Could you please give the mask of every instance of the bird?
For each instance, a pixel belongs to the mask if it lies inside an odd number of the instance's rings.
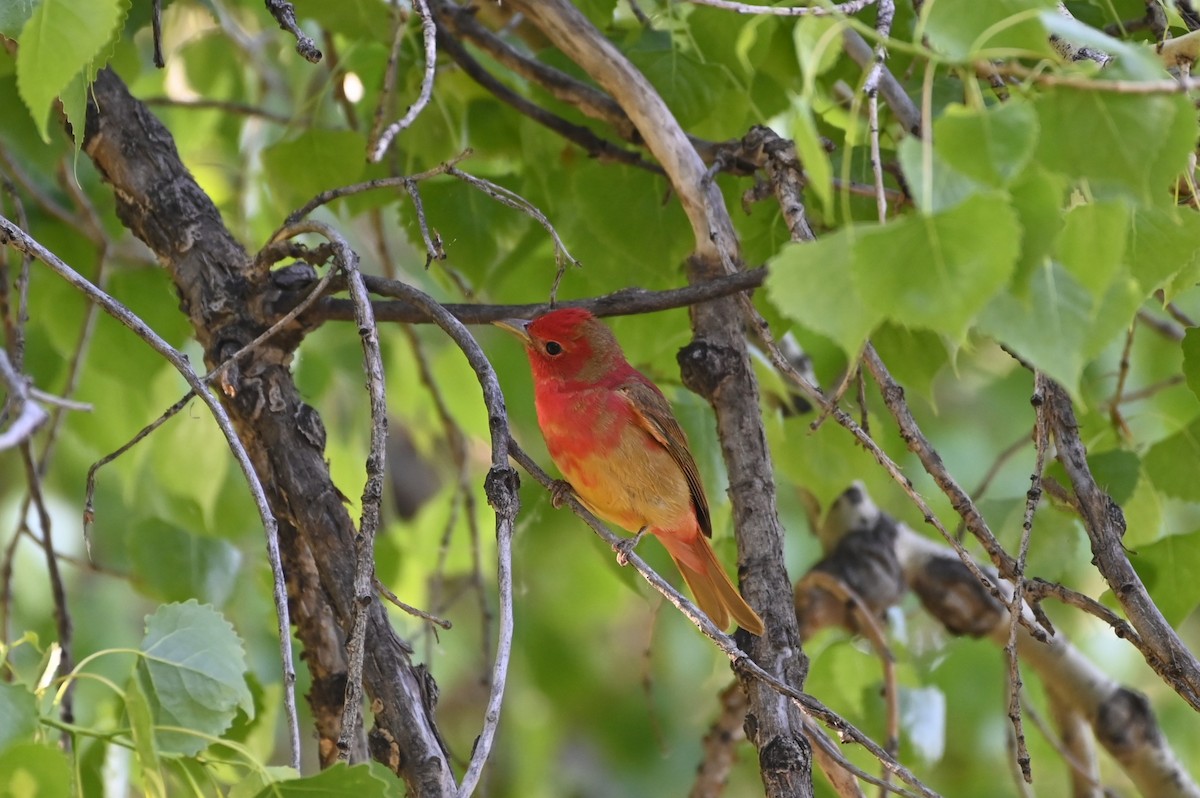
[[[504,319],[492,323],[522,339],[531,367],[538,422],[550,456],[579,500],[594,515],[637,534],[622,547],[626,556],[646,532],[657,538],[671,556],[700,607],[718,628],[727,629],[731,619],[755,636],[764,634],[763,621],[731,582],[708,540],[712,533],[711,514],[698,469],[686,436],[659,387],[627,361],[612,330],[584,308],[559,308],[530,319]]]

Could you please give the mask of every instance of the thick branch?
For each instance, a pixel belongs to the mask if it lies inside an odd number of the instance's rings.
[[[722,449],[729,476],[743,592],[766,623],[766,635],[748,641],[750,655],[782,681],[799,689],[808,671],[802,651],[783,556],[783,531],[777,517],[771,461],[759,412],[757,383],[751,368],[736,301],[727,298],[695,307],[692,314],[696,340],[679,354],[685,384],[709,400],[714,407]],[[737,237],[720,192],[690,141],[650,82],[572,5],[564,0],[519,0],[515,3],[565,54],[583,68],[624,110],[666,173],[692,227],[696,247],[688,266],[689,282],[698,284],[736,270],[739,260]],[[812,795],[811,754],[803,733],[803,717],[797,708],[768,685],[741,673],[751,703],[745,729],[758,750],[763,781],[768,797]]]
[[[1071,401],[1062,386],[1047,379],[1046,404],[1059,459],[1066,471],[1079,502],[1080,509],[1091,544],[1095,564],[1106,580],[1129,620],[1153,655],[1147,658],[1148,664],[1194,708],[1200,709],[1200,663],[1161,614],[1129,560],[1122,542],[1126,522],[1121,509],[1097,484],[1090,470],[1084,445],[1080,439]]]
[[[93,87],[96,102],[89,109],[84,148],[115,192],[117,215],[136,236],[148,244],[168,270],[210,366],[215,366],[270,325],[261,314],[267,270],[256,268],[225,227],[215,207],[183,166],[168,132],[110,71],[103,71]],[[324,456],[325,431],[317,412],[302,401],[286,365],[291,354],[268,344],[248,356],[228,378],[231,395],[223,399],[268,493],[272,508],[284,524],[295,528],[315,558],[334,616],[345,633],[353,616],[354,526],[329,475]],[[392,766],[404,777],[414,796],[452,795],[455,784],[422,692],[422,678],[408,661],[407,646],[392,630],[385,609],[376,602],[370,609],[367,635],[370,643],[363,674],[368,693],[377,699],[373,751],[383,760],[382,752],[393,752]],[[297,544],[283,537],[284,546]]]

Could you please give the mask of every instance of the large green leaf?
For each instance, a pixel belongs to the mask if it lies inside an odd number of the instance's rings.
[[[199,598],[219,606],[229,598],[240,576],[241,552],[227,541],[213,537],[193,534],[158,518],[150,518],[130,527],[128,545],[131,573],[138,587],[147,594],[159,600],[176,601]]]
[[[38,725],[38,715],[36,698],[25,686],[15,683],[0,682],[0,750],[19,740],[32,736]]]
[[[268,183],[274,190],[285,207],[289,209],[297,208],[324,190],[358,181],[366,165],[366,139],[357,132],[310,129],[291,140],[277,143],[263,150],[262,157]]]
[[[1194,422],[1189,426],[1153,445],[1144,458],[1145,471],[1158,491],[1169,496],[1190,501],[1200,501],[1200,479],[1195,478],[1200,471],[1200,422]]]
[[[1052,54],[1045,26],[1038,11],[1055,6],[1053,0],[992,0],[981,4],[973,0],[937,0],[928,4],[925,33],[931,45],[954,60],[968,60],[982,57],[981,51],[1020,51],[1048,56]]]
[[[941,332],[954,339],[961,339],[976,315],[1007,282],[1015,264],[1020,234],[1015,215],[1003,195],[976,195],[951,210],[935,215],[905,217],[881,226],[861,230],[854,244],[853,275],[869,315],[879,315],[901,324]],[[856,313],[855,307],[846,305],[843,312]]]
[[[770,261],[766,284],[770,298],[784,315],[812,330],[830,338],[851,355],[858,351],[875,325],[883,319],[882,315],[867,313],[851,271],[854,239],[851,232],[843,230],[812,243],[791,245],[784,248],[779,256]]]
[[[19,798],[55,798],[71,795],[71,767],[66,755],[53,744],[46,745],[29,742],[15,744],[0,752],[0,796]]]
[[[1134,280],[1128,279],[1115,281],[1100,301],[1095,301],[1073,275],[1056,261],[1047,260],[1031,274],[1027,296],[1020,297],[1010,289],[995,297],[979,317],[979,329],[1015,350],[1077,395],[1079,380],[1084,366],[1101,351],[1110,340],[1130,323],[1141,297]]]
[[[1037,117],[1029,103],[1015,101],[983,109],[975,109],[956,104],[947,107],[934,124],[934,146],[944,161],[961,173],[981,183],[999,188],[1009,185],[1024,169],[1034,151],[1038,134]]]
[[[43,139],[48,141],[47,124],[50,104],[67,86],[72,77],[84,70],[112,39],[124,12],[124,7],[120,0],[41,0],[21,32],[17,60],[19,91]]]
[[[228,729],[238,708],[250,715],[253,711],[253,701],[244,677],[246,666],[242,643],[230,624],[211,607],[190,602],[164,605],[147,618],[146,633],[141,645],[142,656],[137,666],[137,676],[158,727],[171,726],[189,729],[197,734],[158,730],[158,746],[165,751],[194,755],[209,745],[204,735],[218,736]]]
[[[1182,535],[1169,535],[1156,543],[1140,547],[1130,557],[1130,561],[1146,584],[1156,605],[1162,612],[1168,624],[1177,625],[1200,604],[1200,579],[1195,578],[1200,569],[1200,531]]]
[[[273,782],[257,793],[257,798],[342,798],[351,794],[357,798],[385,798],[389,795],[388,782],[376,776],[366,764],[350,766],[340,762],[316,775]]]
[[[0,4],[0,35],[14,40],[18,39],[22,29],[32,15],[39,0],[6,0]]]
[[[1195,113],[1186,98],[1155,95],[1137,95],[1056,87],[1045,89],[1034,102],[1041,130],[1037,156],[1046,167],[1075,179],[1088,181],[1098,188],[1116,189],[1143,200],[1149,200],[1167,190],[1172,177],[1183,171],[1197,136]],[[1081,130],[1087,130],[1086,146],[1081,145],[1078,137]]]
[[[1063,228],[1056,243],[1055,252],[1056,258],[1081,286],[1091,294],[1094,300],[1102,300],[1122,264],[1126,241],[1128,211],[1124,203],[1116,201],[1079,205],[1066,212]]]
[[[1158,288],[1180,271],[1193,269],[1200,264],[1200,215],[1192,211],[1175,208],[1141,208],[1133,215],[1129,241],[1128,258],[1132,274],[1136,277],[1147,294]]]

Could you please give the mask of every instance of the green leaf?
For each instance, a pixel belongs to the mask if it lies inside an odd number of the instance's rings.
[[[1131,496],[1121,502],[1127,526],[1123,541],[1127,548],[1136,549],[1157,541],[1164,536],[1163,513],[1163,500],[1143,468],[1140,477],[1135,485]]]
[[[53,745],[26,742],[12,745],[0,753],[0,796],[19,798],[55,798],[71,795],[71,767],[66,755]]]
[[[834,213],[832,184],[833,174],[829,156],[825,149],[813,116],[813,111],[806,99],[800,98],[794,102],[790,128],[798,157],[803,167],[808,187],[815,193],[827,215]]]
[[[1029,280],[1035,269],[1041,265],[1052,250],[1062,226],[1061,208],[1065,181],[1060,177],[1039,168],[1030,167],[1010,189],[1013,207],[1017,214],[1022,234],[1020,252],[1011,289],[1016,296],[1027,298]]]
[[[1126,242],[1128,210],[1122,201],[1092,203],[1074,207],[1065,214],[1065,221],[1056,243],[1055,253],[1059,262],[1096,301],[1103,298],[1122,263]]]
[[[238,708],[252,715],[253,701],[243,675],[246,669],[244,647],[230,624],[211,607],[190,602],[164,605],[148,618],[137,671],[157,726],[176,726],[192,730],[195,734],[158,730],[158,740],[161,750],[190,755],[196,755],[210,743],[204,736],[219,736],[229,727]]]
[[[930,216],[910,216],[871,228],[861,228],[854,245],[853,274],[866,309],[901,324],[940,332],[960,341],[976,315],[1007,282],[1015,262],[1020,234],[1015,215],[1003,195],[978,195],[943,213]],[[843,313],[856,306],[843,303],[839,309]]]
[[[139,588],[152,597],[165,601],[182,601],[192,598],[200,598],[219,606],[225,603],[240,577],[241,553],[235,546],[223,539],[193,534],[154,516],[143,520],[130,528],[128,549],[132,574]]]
[[[944,159],[942,151],[935,146],[929,153],[931,160],[926,162],[926,152],[923,142],[915,137],[906,137],[900,144],[897,151],[901,167],[917,207],[925,213],[935,213],[950,210],[966,200],[986,190],[978,181],[964,174]]]
[[[861,348],[872,328],[883,319],[882,315],[872,316],[864,311],[862,299],[851,273],[854,237],[851,230],[843,230],[810,243],[785,246],[779,256],[770,261],[766,284],[770,298],[782,314],[805,327],[828,337],[852,356]],[[854,308],[858,312],[847,312],[847,308]]]
[[[933,380],[948,360],[947,350],[940,336],[925,330],[909,329],[890,323],[883,323],[872,333],[871,341],[893,376],[906,390],[927,398],[932,403],[934,399],[932,388]]]
[[[365,764],[350,766],[343,763],[337,764],[313,776],[276,782],[265,787],[257,794],[256,798],[341,798],[352,794],[357,798],[388,798],[388,783],[372,773],[370,767]]]
[[[1121,449],[1115,449],[1090,455],[1088,460],[1091,471],[1099,487],[1110,495],[1115,502],[1122,505],[1131,497],[1140,477],[1141,463],[1139,457],[1133,452]]]
[[[1186,98],[1148,95],[1134,95],[1056,87],[1046,89],[1034,102],[1041,129],[1037,155],[1045,167],[1075,179],[1086,180],[1100,187],[1115,189],[1147,201],[1168,188],[1170,179],[1183,170],[1197,132],[1194,112]],[[1077,136],[1080,130],[1087,130],[1087,146],[1080,146]],[[1179,113],[1192,117],[1179,130]]]
[[[38,714],[36,696],[21,684],[0,682],[0,751],[22,738],[32,737],[38,726]]]
[[[1101,351],[1112,338],[1129,324],[1140,300],[1136,284],[1130,279],[1115,281],[1101,302],[1094,302],[1091,296],[1061,264],[1046,260],[1030,277],[1027,297],[1020,298],[1011,289],[995,297],[980,316],[978,327],[981,331],[1010,346],[1040,369],[1060,382],[1074,395],[1078,397],[1078,383],[1084,366]]]
[[[1138,280],[1145,294],[1153,292],[1181,270],[1189,270],[1200,265],[1200,248],[1195,243],[1200,240],[1200,215],[1192,211],[1175,208],[1140,208],[1133,216],[1129,242],[1128,259],[1132,273]]]
[[[72,77],[84,70],[111,40],[123,15],[123,6],[119,0],[42,0],[21,32],[17,58],[18,88],[43,140],[48,142],[47,125],[50,104],[67,86]]]
[[[1186,330],[1182,343],[1183,359],[1183,370],[1187,385],[1196,396],[1200,399],[1200,329],[1193,327]]]
[[[1009,185],[1024,169],[1035,149],[1038,132],[1037,117],[1029,103],[1013,101],[979,110],[956,104],[948,105],[934,124],[934,146],[944,161],[960,173],[984,184],[999,188]]]
[[[267,183],[278,193],[280,201],[288,208],[297,208],[324,190],[358,181],[366,165],[366,141],[361,134],[349,131],[308,129],[296,138],[267,147],[262,154]]]
[[[39,0],[4,0],[0,5],[0,35],[10,39],[17,40],[23,28],[32,15]]]
[[[153,796],[166,796],[166,789],[160,768],[160,758],[156,743],[151,706],[137,676],[133,674],[127,682],[124,698],[125,708],[134,744],[134,751],[141,769],[147,793]]]
[[[1053,0],[992,0],[981,4],[973,0],[938,0],[927,7],[925,34],[932,46],[952,59],[962,61],[986,57],[981,51],[1023,51],[1029,54],[1052,55],[1046,30],[1038,11],[1055,6]]]
[[[1169,624],[1176,626],[1186,618],[1200,603],[1200,579],[1195,578],[1200,569],[1200,531],[1182,535],[1169,535],[1156,543],[1141,547],[1130,556],[1131,563],[1146,584],[1155,603]]]
[[[1150,448],[1144,459],[1145,471],[1158,491],[1168,496],[1191,501],[1200,501],[1200,481],[1195,477],[1200,471],[1200,422],[1193,422],[1190,426],[1160,441]]]
[[[206,519],[213,517],[226,473],[232,465],[232,458],[225,439],[211,414],[201,409],[203,405],[198,400],[193,402],[190,409],[178,414],[155,433],[147,466],[156,482],[175,499],[192,499],[204,511]],[[186,459],[186,467],[181,467],[181,457]]]

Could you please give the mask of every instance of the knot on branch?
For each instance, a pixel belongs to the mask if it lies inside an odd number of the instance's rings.
[[[1111,752],[1119,756],[1118,752],[1131,752],[1158,744],[1160,734],[1149,703],[1144,694],[1122,687],[1116,690],[1100,705],[1096,725],[1097,736]]]
[[[781,774],[795,774],[809,771],[810,767],[811,752],[807,742],[799,735],[781,736],[774,738],[760,748],[759,762],[764,775],[775,774],[776,778]]]
[[[698,339],[684,347],[677,354],[683,384],[690,390],[711,401],[725,381],[737,375],[742,364],[737,351],[729,347],[718,346],[702,339]]]
[[[516,470],[510,466],[492,466],[485,479],[485,492],[489,505],[502,517],[515,518],[519,505],[518,491],[520,484],[519,476]]]
[[[989,633],[1000,621],[1000,615],[1005,610],[959,559],[946,556],[929,558],[911,580],[911,586],[925,608],[953,634],[980,637]]]

